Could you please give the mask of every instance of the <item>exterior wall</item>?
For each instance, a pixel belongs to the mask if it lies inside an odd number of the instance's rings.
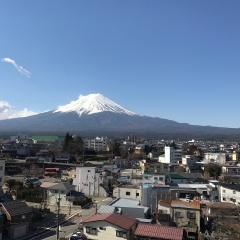
[[[114,187],[113,193],[113,197],[121,198],[125,198],[137,200],[141,200],[142,196],[141,190],[140,188],[136,188],[120,187],[116,187],[115,189]]]
[[[182,227],[187,226],[190,220],[196,223],[198,227],[198,231],[200,231],[200,209],[195,209],[185,208],[181,207],[183,208],[172,207],[171,210],[171,217],[173,222],[177,224],[178,227]],[[194,213],[195,216],[190,218],[188,213]],[[178,213],[180,213],[180,216],[178,216]]]
[[[86,196],[87,195],[91,196],[96,195],[96,179],[95,177],[96,167],[76,167],[75,178],[73,178],[73,185],[75,186],[75,190],[79,192],[83,192]]]
[[[136,225],[134,225],[131,232],[133,233],[130,236],[130,231],[128,231],[117,226],[111,224],[104,221],[99,221],[95,222],[83,223],[83,231],[85,235],[86,235],[88,239],[97,240],[119,240],[124,238],[116,236],[116,231],[120,231],[127,232],[127,238],[124,239],[133,240],[134,238],[134,234],[136,227]],[[96,228],[96,235],[90,234],[86,232],[86,228],[89,227]],[[106,230],[101,230],[104,229]]]
[[[108,142],[107,138],[103,138],[103,137],[101,138],[89,139],[85,139],[84,142],[84,147],[88,149],[92,149],[96,151],[105,151],[109,150],[107,148],[107,144]]]
[[[4,193],[3,192],[2,188],[4,184],[4,182],[5,178],[4,180],[5,172],[5,159],[0,159],[0,194]]]
[[[153,174],[149,173],[151,174],[143,174],[142,176],[143,180],[142,178],[142,183],[147,183],[158,184],[165,185],[165,175],[163,174]]]
[[[240,191],[229,189],[222,186],[219,186],[219,195],[220,199],[218,199],[222,202],[226,202],[235,203],[237,205],[239,205],[240,203]]]
[[[208,163],[212,160],[215,160],[213,161],[221,164],[225,164],[226,162],[226,154],[224,153],[204,153],[204,157],[203,161],[207,163]]]
[[[151,208],[151,211],[154,212],[155,212],[157,205],[156,203],[158,199],[156,198],[162,194],[170,193],[170,188],[166,188],[156,187],[148,186],[150,187],[143,187],[142,190],[142,198],[141,205],[144,206]]]
[[[47,194],[48,202],[49,205],[56,205],[57,208],[57,202],[59,197],[61,199],[60,202],[60,206],[70,206],[70,202],[66,199],[66,196],[69,191],[67,191],[61,190],[59,195],[59,191],[57,190],[47,190]]]
[[[186,155],[182,157],[182,164],[185,165],[189,165],[187,166],[191,165],[196,164],[196,163],[198,160],[195,155]]]
[[[166,164],[161,162],[159,162],[152,164],[148,164],[146,163],[145,165],[144,172],[147,171],[145,172],[160,173],[168,173],[169,171],[169,165]]]
[[[14,225],[16,224],[12,225],[9,226],[9,230],[8,239],[17,239],[17,238],[26,234],[29,232],[29,223],[21,223],[16,225]],[[21,231],[19,230],[22,229]]]
[[[178,149],[175,149],[171,147],[165,146],[164,151],[165,149],[165,163],[178,163],[182,161],[182,150]]]

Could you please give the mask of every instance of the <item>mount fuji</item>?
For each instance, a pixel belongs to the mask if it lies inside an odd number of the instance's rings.
[[[54,110],[26,117],[0,120],[0,131],[5,132],[17,132],[21,131],[28,132],[64,132],[68,131],[81,132],[79,131],[114,132],[145,133],[149,132],[153,133],[186,134],[191,135],[196,134],[201,135],[205,134],[218,135],[236,135],[240,135],[240,129],[232,128],[226,128],[192,125],[185,123],[179,123],[175,121],[159,118],[150,117],[138,114],[120,106],[104,96],[100,94],[91,94],[86,96],[81,96],[75,101],[70,102],[68,105],[60,106]]]

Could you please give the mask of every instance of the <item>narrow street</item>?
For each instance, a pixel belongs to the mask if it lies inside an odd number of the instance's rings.
[[[78,226],[80,222],[86,219],[90,216],[96,213],[96,210],[100,208],[101,205],[109,204],[112,200],[112,198],[104,198],[106,199],[101,198],[100,200],[96,199],[95,203],[94,203],[93,207],[92,207],[88,209],[84,209],[79,212],[81,216],[77,218],[76,219],[75,221],[71,221],[67,223],[60,227],[59,237],[62,238],[66,237],[70,237],[73,233],[75,231],[78,229]],[[48,240],[55,240],[57,239],[56,228],[51,230],[49,230],[49,233],[44,236],[40,236],[36,238],[33,239],[35,240],[39,240],[43,239]],[[50,237],[48,234],[51,234]]]

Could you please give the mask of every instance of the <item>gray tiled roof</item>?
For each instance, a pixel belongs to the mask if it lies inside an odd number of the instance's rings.
[[[2,204],[2,208],[3,212],[7,212],[12,216],[24,214],[32,212],[31,211],[31,210],[28,205],[24,202],[23,202],[20,200],[16,200],[14,201],[3,202]]]

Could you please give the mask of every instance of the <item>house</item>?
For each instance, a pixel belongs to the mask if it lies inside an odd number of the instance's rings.
[[[141,204],[144,206],[151,208],[151,212],[152,214],[155,213],[157,207],[157,203],[159,199],[162,199],[167,200],[168,198],[173,199],[177,198],[176,197],[176,193],[175,196],[172,196],[170,192],[170,186],[168,185],[153,184],[149,183],[151,184],[142,184],[142,200]]]
[[[131,217],[135,218],[142,221],[142,219],[149,219],[150,217],[150,208],[142,205],[140,201],[139,200],[135,200],[122,198],[118,198],[110,204],[110,206],[117,208],[119,213],[124,214],[122,215],[127,215]]]
[[[158,225],[148,224],[139,223],[135,232],[135,239],[138,240],[148,239],[149,240],[179,240],[188,239],[184,237],[187,235],[186,234],[184,230],[184,229],[179,228],[175,227],[165,226]]]
[[[171,202],[169,201],[161,200],[158,202],[157,211],[158,209],[157,214],[158,222],[162,225],[167,225],[167,227],[170,223],[171,206]]]
[[[61,206],[68,206],[70,205],[70,201],[68,200],[66,196],[67,196],[69,192],[75,189],[75,186],[72,185],[68,183],[62,183],[64,182],[59,183],[53,182],[55,183],[49,182],[43,182],[40,186],[40,187],[45,189],[45,195],[44,193],[46,204],[49,206],[56,206],[58,199],[62,200],[60,202]]]
[[[234,204],[239,205],[240,203],[240,184],[229,184],[223,183],[218,187],[219,195],[219,199],[221,202],[225,202],[236,203]]]
[[[174,224],[178,227],[180,227],[186,229],[188,233],[188,236],[195,236],[195,238],[200,230],[200,201],[196,200],[191,201],[193,202],[189,202],[178,200],[173,200],[171,203],[171,214],[172,224]]]
[[[182,183],[188,183],[188,178],[180,174],[176,173],[168,173],[170,174],[166,174],[166,184]]]
[[[121,185],[123,186],[118,186],[113,189],[113,197],[122,198],[128,198],[136,200],[141,200],[142,194],[141,187],[137,185]]]
[[[97,214],[90,217],[83,221],[83,231],[86,236],[88,239],[97,240],[118,240],[123,238],[129,240],[133,240],[134,238],[134,233],[136,229],[138,221],[137,219],[124,215],[113,213],[109,213],[111,214]]]
[[[3,232],[7,235],[8,239],[13,239],[18,238],[28,233],[29,231],[29,227],[31,220],[31,210],[26,203],[19,200],[14,200],[16,201],[10,201],[1,203],[1,210],[4,215],[4,227]]]
[[[143,174],[144,172],[159,173],[168,173],[169,171],[169,165],[165,163],[159,162],[147,162],[141,165],[142,170]]]

